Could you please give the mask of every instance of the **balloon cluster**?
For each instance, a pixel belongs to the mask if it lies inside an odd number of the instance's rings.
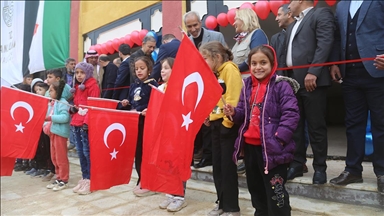
[[[279,7],[284,4],[288,4],[290,0],[259,0],[254,4],[247,2],[243,3],[239,8],[240,9],[245,8],[249,8],[253,10],[257,15],[260,19],[264,20],[268,17],[271,11],[276,17]],[[205,26],[209,29],[214,29],[219,25],[224,27],[229,24],[233,26],[237,8],[232,8],[226,13],[221,13],[216,17],[211,15],[205,18]],[[336,4],[337,0],[324,0],[330,7]],[[314,3],[315,7],[318,2],[318,0],[315,0]]]
[[[90,50],[94,50],[98,52],[100,54],[112,54],[119,51],[118,50],[119,46],[124,43],[130,45],[128,46],[133,47],[135,43],[139,46],[143,45],[142,44],[142,41],[146,35],[150,35],[154,37],[157,42],[157,36],[155,32],[146,30],[147,29],[143,29],[139,31],[136,30],[128,34],[124,37],[120,38],[116,38],[112,40],[107,41],[106,43],[93,45],[88,49]]]

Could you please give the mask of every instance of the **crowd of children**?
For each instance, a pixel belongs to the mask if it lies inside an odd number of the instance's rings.
[[[294,146],[292,136],[299,119],[299,114],[295,92],[298,83],[286,77],[276,77],[275,72],[277,67],[276,56],[272,47],[264,45],[252,49],[248,57],[251,76],[242,81],[237,65],[232,62],[233,56],[231,51],[218,42],[210,42],[201,46],[199,51],[223,88],[222,96],[205,123],[212,130],[213,174],[217,196],[216,207],[207,215],[240,215],[236,162],[240,151],[244,152],[247,182],[253,205],[257,215],[290,215],[289,195],[285,189],[288,163],[293,160]],[[46,82],[36,77],[30,84],[32,93],[48,96],[50,100],[36,155],[34,159],[35,165],[26,174],[43,177],[49,181],[55,174],[56,178],[46,187],[56,191],[67,188],[69,177],[69,165],[67,153],[67,138],[73,133],[80,162],[82,177],[72,191],[82,195],[90,194],[90,156],[88,136],[88,113],[80,107],[87,104],[87,97],[100,97],[100,90],[96,81],[92,76],[95,67],[82,61],[75,66],[74,85],[71,89],[62,79],[60,70],[48,70]],[[129,107],[131,111],[140,112],[135,160],[135,167],[139,177],[133,193],[140,197],[154,194],[154,192],[140,186],[143,149],[143,134],[145,118],[152,88],[158,86],[159,90],[166,91],[174,62],[174,58],[167,58],[162,61],[161,77],[164,83],[159,86],[155,80],[149,78],[153,68],[153,64],[149,57],[136,57],[134,62],[136,79],[130,86],[128,98],[121,101],[122,107]],[[183,196],[167,194],[164,200],[159,205],[160,209],[176,212],[188,205]],[[19,159],[14,170],[22,164]],[[180,182],[184,187],[185,194],[186,182]]]

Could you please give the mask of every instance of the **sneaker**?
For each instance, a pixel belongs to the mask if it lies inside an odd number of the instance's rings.
[[[140,182],[139,184],[134,187],[133,190],[134,191],[139,190],[141,186]]]
[[[215,208],[208,213],[209,216],[218,216],[224,213],[222,209],[219,209],[219,204],[216,204]]]
[[[84,186],[80,188],[77,193],[81,195],[86,195],[91,193],[90,188],[90,181],[89,179],[85,179],[83,185]]]
[[[244,174],[246,172],[245,167],[245,165],[243,161],[242,163],[240,163],[237,167],[237,173],[240,174]]]
[[[15,172],[24,171],[28,169],[30,167],[28,165],[22,164],[20,165],[19,165],[16,167],[14,169]]]
[[[153,192],[147,189],[143,189],[141,188],[132,192],[134,193],[134,194],[139,197],[143,197],[153,195],[156,193],[154,192]]]
[[[55,174],[51,172],[49,172],[49,173],[45,175],[42,179],[43,182],[46,182],[51,181],[51,180]]]
[[[82,188],[85,182],[85,181],[86,180],[83,179],[79,180],[77,185],[73,188],[73,192],[76,193]]]
[[[177,212],[181,210],[183,208],[187,206],[187,204],[184,198],[185,197],[176,197],[172,200],[174,201],[168,205],[167,210],[167,211],[172,212]]]
[[[69,144],[67,148],[69,149],[67,150],[71,150],[75,148],[75,145],[73,144]]]
[[[159,204],[160,209],[166,209],[169,205],[170,204],[173,202],[174,198],[174,196],[167,194],[166,193],[166,198],[168,199],[166,199],[162,202]]]
[[[38,169],[35,173],[31,174],[31,177],[43,177],[46,173],[47,172],[43,169]]]
[[[58,180],[53,181],[51,184],[50,184],[45,187],[48,189],[53,189],[56,185],[60,183],[60,181]]]
[[[53,187],[53,191],[57,191],[62,190],[66,188],[67,188],[67,183],[63,181],[58,181],[60,182]]]
[[[240,216],[241,215],[240,212],[225,212],[220,216]]]
[[[37,171],[35,168],[34,168],[30,169],[30,170],[25,172],[26,175],[29,175],[34,176]]]

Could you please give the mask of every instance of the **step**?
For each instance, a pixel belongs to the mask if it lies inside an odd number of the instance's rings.
[[[384,195],[377,192],[377,179],[373,172],[372,162],[363,162],[363,166],[365,170],[363,174],[364,183],[351,184],[346,186],[334,186],[328,183],[321,185],[313,185],[312,182],[313,170],[311,166],[308,166],[308,173],[305,173],[303,177],[299,177],[287,182],[286,187],[290,195],[302,196],[315,199],[332,201],[349,204],[360,205],[365,205],[375,207],[384,208]],[[192,174],[191,179],[205,181],[213,183],[212,166],[202,168],[198,169],[192,168]],[[327,160],[328,168],[327,173],[328,177],[328,181],[333,178],[338,176],[344,169],[345,165],[345,161],[337,160]],[[247,188],[245,173],[238,177],[239,187]],[[307,164],[308,165],[312,164],[312,159],[308,159]]]

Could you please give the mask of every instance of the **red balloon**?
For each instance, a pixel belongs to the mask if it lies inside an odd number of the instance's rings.
[[[278,0],[269,0],[269,2],[270,10],[275,14],[273,15],[277,16],[278,9],[284,4],[284,1]]]
[[[227,19],[230,25],[233,25],[235,20],[236,12],[237,9],[235,8],[230,9],[227,13]]]
[[[148,30],[144,29],[142,29],[139,33],[139,38],[141,42],[147,34],[148,32]]]
[[[254,5],[253,4],[249,2],[247,2],[243,3],[240,7],[240,9],[246,8],[250,8],[250,9],[254,10]]]
[[[106,45],[107,43],[107,47],[108,53],[112,54],[115,53],[115,50],[113,46],[113,43],[110,39],[109,41],[107,41]]]
[[[95,50],[95,45],[91,45],[93,46],[90,46],[88,50]]]
[[[118,49],[120,45],[121,44],[119,39],[115,38],[112,42],[112,47],[113,45],[114,50],[118,52]]]
[[[102,43],[104,44],[101,44],[101,54],[107,54],[108,52],[107,48],[107,44],[106,43]]]
[[[255,11],[258,17],[263,20],[267,18],[270,12],[270,9],[269,2],[265,0],[260,0],[256,3],[255,7]]]
[[[99,55],[101,52],[101,45],[100,44],[96,44],[95,46],[94,44],[94,49]]]
[[[132,48],[134,44],[134,43],[130,34],[126,35],[123,39],[123,43],[127,44]]]
[[[219,13],[221,14],[218,14],[217,18],[217,22],[219,25],[224,27],[228,25],[227,14],[223,13]]]
[[[316,6],[318,2],[318,0],[314,0],[314,6]]]
[[[140,46],[141,46],[142,42],[139,37],[139,32],[135,30],[135,32],[134,30],[131,34],[131,40],[136,44]]]
[[[216,17],[215,17],[211,15],[209,16],[205,19],[205,25],[208,29],[212,29],[216,28],[217,24],[217,22]]]
[[[332,6],[336,4],[336,0],[325,0],[326,3],[330,6]]]

